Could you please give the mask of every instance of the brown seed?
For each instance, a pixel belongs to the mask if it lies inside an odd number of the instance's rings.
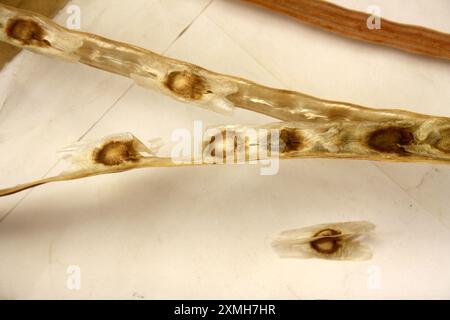
[[[414,142],[414,137],[413,133],[406,128],[392,127],[387,128],[379,129],[370,134],[367,140],[367,145],[371,148],[375,150],[380,152],[391,153],[395,153],[399,155],[404,155],[404,156],[409,154],[404,147],[410,145]]]
[[[341,232],[333,229],[325,229],[316,233],[313,237],[326,237],[321,239],[315,240],[311,242],[311,247],[318,252],[324,254],[332,254],[336,252],[340,248],[341,244],[340,237]]]
[[[191,100],[197,100],[201,99],[203,95],[207,90],[204,80],[200,77],[192,73],[185,71],[174,71],[169,74],[165,82],[166,87],[170,90],[176,95],[183,98]]]
[[[280,143],[280,152],[283,153],[287,153],[293,151],[297,151],[301,149],[303,145],[303,138],[300,133],[296,129],[288,128],[283,128],[280,132],[280,137],[279,135]]]
[[[38,45],[44,46],[48,46],[51,44],[46,40],[44,39],[45,33],[44,31],[36,22],[22,19],[13,19],[8,22],[6,32],[9,37],[21,41],[25,45],[30,45],[33,41]]]
[[[133,145],[133,141],[122,142],[118,141],[113,141],[106,144],[101,148],[97,149],[94,153],[94,161],[98,163],[103,164],[107,166],[112,166],[119,165],[125,162],[134,161],[139,160],[140,156],[136,151]]]

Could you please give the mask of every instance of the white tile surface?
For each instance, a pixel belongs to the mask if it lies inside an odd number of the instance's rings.
[[[50,185],[0,200],[0,214],[7,217],[0,223],[0,297],[9,298],[310,298],[450,298],[450,212],[449,205],[450,168],[444,166],[374,163],[362,161],[302,160],[282,162],[279,175],[262,177],[257,166],[242,166],[143,170]],[[298,90],[325,98],[343,100],[378,107],[402,107],[417,111],[450,116],[450,64],[340,38],[302,25],[293,20],[238,1],[214,0],[210,6],[208,0],[113,1],[81,1],[83,30],[126,41],[219,71],[247,78],[268,85]],[[265,123],[272,119],[238,109],[230,118],[177,102],[153,92],[132,85],[130,80],[79,65],[72,65],[23,52],[0,75],[0,147],[1,187],[57,172],[62,168],[55,151],[81,138],[91,139],[117,132],[130,131],[143,140],[160,136],[168,143],[163,152],[169,150],[171,132],[177,128],[191,129],[194,120],[203,120],[206,125],[230,123]],[[269,238],[282,230],[319,223],[363,219],[376,223],[377,231],[370,241],[375,255],[369,262],[335,262],[312,260],[279,260],[269,247]],[[432,6],[419,1],[379,1],[379,5],[388,18],[427,26],[450,32],[449,3],[445,0],[435,0]],[[71,264],[81,267],[81,290],[68,290],[66,270]],[[334,2],[364,11],[370,1],[343,0]],[[380,289],[369,288],[375,272],[379,272]],[[177,35],[193,21],[192,26],[181,36]],[[64,23],[65,14],[56,19]]]

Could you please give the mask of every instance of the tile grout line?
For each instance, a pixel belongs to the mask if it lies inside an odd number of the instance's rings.
[[[233,42],[243,51],[250,56],[250,58],[254,60],[261,68],[267,72],[284,87],[290,89],[288,90],[293,90],[286,83],[275,75],[273,71],[272,71],[265,65],[261,62],[247,49],[238,41],[230,34],[220,25],[215,21],[209,17],[206,17],[209,21],[215,25],[223,34]]]
[[[112,103],[110,107],[106,109],[104,113],[83,133],[77,141],[78,143],[82,140],[97,126],[115,107],[127,94],[133,88],[135,83],[134,82],[129,85],[119,97]]]
[[[170,48],[188,31],[197,20],[198,18],[204,14],[204,13],[210,6],[214,1],[215,0],[210,0],[191,21],[175,38],[169,45],[161,54],[161,55],[165,55]]]
[[[371,164],[379,171],[390,181],[395,185],[396,185],[399,190],[413,203],[420,209],[422,210],[430,217],[439,224],[443,226],[444,228],[448,228],[449,227],[442,223],[441,222],[438,217],[434,214],[427,208],[422,205],[421,201],[420,201],[409,194],[407,190],[400,185],[397,181],[388,174],[381,168],[375,163],[371,161]]]
[[[32,189],[28,190],[27,190],[23,197],[20,198],[12,208],[7,211],[4,215],[0,217],[0,223],[1,223],[18,207],[28,196],[31,193]],[[56,161],[50,168],[42,177],[43,178],[45,178],[57,165],[60,161],[60,159]]]

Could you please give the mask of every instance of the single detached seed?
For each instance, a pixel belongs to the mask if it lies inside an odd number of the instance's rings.
[[[318,252],[324,254],[331,254],[336,252],[340,247],[340,238],[341,232],[333,229],[326,229],[320,231],[313,236],[316,237],[326,237],[324,238],[315,240],[311,242],[311,247]]]

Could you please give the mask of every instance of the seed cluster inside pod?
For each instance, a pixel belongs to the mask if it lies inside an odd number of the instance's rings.
[[[279,149],[281,153],[288,153],[294,151],[298,151],[302,148],[303,144],[303,138],[300,131],[292,128],[282,128],[279,133]]]
[[[279,134],[279,147],[272,155],[272,132],[267,134],[265,142],[245,140],[242,148],[235,140],[227,139],[218,147],[209,149],[209,157],[221,158],[227,161],[193,162],[188,165],[221,164],[251,159],[247,155],[253,152],[251,160],[263,160],[276,154],[280,159],[305,158],[321,158],[354,159],[382,161],[442,163],[450,165],[450,119],[395,109],[375,109],[342,102],[324,100],[297,92],[263,86],[248,80],[213,72],[192,64],[162,56],[145,49],[92,34],[73,31],[58,25],[50,19],[34,13],[0,4],[0,40],[49,56],[80,63],[131,78],[144,87],[154,89],[182,101],[193,103],[211,110],[229,111],[239,107],[273,117],[284,122],[259,126],[247,126],[254,130],[276,130]],[[83,174],[67,177],[63,175],[42,181],[35,181],[0,191],[0,197],[34,186],[50,182],[122,171],[145,167],[174,166],[170,161],[144,161],[131,143],[106,141],[89,156],[89,168],[83,168]],[[240,126],[231,125],[231,132]],[[318,242],[319,247],[324,247],[324,243]],[[265,154],[258,151],[267,149]],[[229,130],[227,126],[221,128]],[[238,157],[245,153],[245,157]]]

